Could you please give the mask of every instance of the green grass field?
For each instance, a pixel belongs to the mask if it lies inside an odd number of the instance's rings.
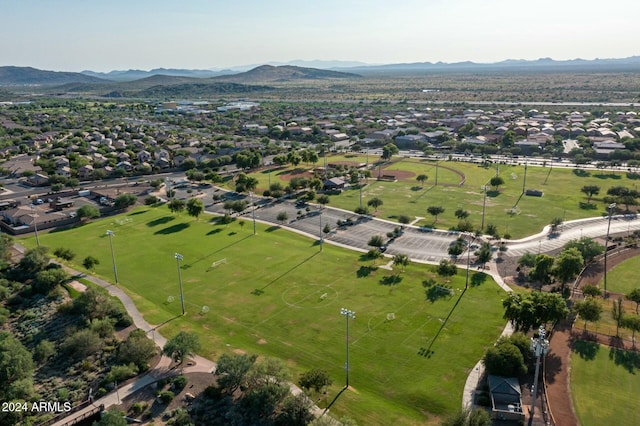
[[[640,410],[638,410],[638,396],[640,392],[640,381],[637,376],[640,372],[640,353],[619,351],[591,342],[578,341],[576,345],[576,349],[571,356],[571,390],[573,402],[580,424],[584,426],[594,426],[606,424],[627,425],[640,425]]]
[[[471,282],[478,283],[463,294],[464,270],[449,283],[455,290],[455,296],[429,299],[422,282],[435,275],[429,266],[413,264],[400,274],[402,281],[395,285],[383,285],[380,280],[392,272],[384,269],[370,270],[371,261],[361,259],[361,254],[326,244],[322,253],[315,242],[279,228],[258,225],[258,235],[253,236],[251,223],[243,227],[237,222],[227,225],[210,224],[208,215],[197,221],[187,215],[173,216],[165,207],[145,208],[137,209],[126,215],[99,220],[71,230],[40,234],[41,244],[51,248],[66,247],[77,253],[76,269],[87,254],[99,258],[96,274],[113,282],[110,247],[106,229],[114,230],[113,243],[120,283],[150,323],[163,325],[160,331],[169,338],[180,330],[191,330],[199,334],[203,343],[202,355],[215,359],[224,352],[246,352],[283,358],[296,374],[315,367],[328,370],[335,381],[327,397],[329,402],[345,382],[345,318],[338,313],[343,306],[356,312],[356,319],[350,322],[350,384],[354,389],[343,393],[330,410],[337,416],[349,415],[361,424],[436,424],[440,417],[459,408],[467,373],[499,335],[503,327],[501,300],[505,293],[487,276],[479,275]],[[181,268],[187,315],[181,318],[177,268],[174,252],[184,255]],[[22,241],[33,248],[35,241],[31,238]],[[227,261],[212,269],[212,263],[223,259]],[[387,320],[391,312],[396,319]]]
[[[607,286],[609,291],[625,294],[627,294],[636,288],[640,288],[640,280],[637,278],[640,271],[640,255],[626,260],[617,265],[608,272],[607,277]],[[602,279],[598,284],[600,288],[604,288],[604,280]]]
[[[447,229],[458,224],[453,212],[460,207],[470,212],[469,220],[479,229],[482,221],[482,210],[485,203],[485,226],[490,223],[496,225],[500,234],[510,233],[513,238],[519,238],[539,232],[556,217],[571,220],[605,214],[605,204],[602,199],[609,187],[620,185],[634,188],[638,182],[628,178],[626,173],[597,170],[576,170],[535,166],[527,166],[526,188],[543,190],[543,197],[522,196],[525,166],[500,165],[487,168],[471,163],[451,161],[440,161],[438,169],[438,185],[435,187],[436,161],[410,158],[396,158],[393,163],[383,167],[381,172],[397,170],[409,172],[409,176],[395,182],[382,182],[371,179],[363,191],[363,203],[374,197],[382,199],[384,203],[374,215],[378,217],[393,220],[401,214],[423,218],[417,224]],[[331,196],[330,205],[352,211],[359,205],[360,196],[358,188]],[[497,172],[506,182],[499,189],[489,188],[485,199],[482,188]],[[587,204],[586,196],[579,190],[586,185],[598,185],[601,192]],[[271,172],[271,182],[278,180],[284,185],[291,168]],[[439,216],[437,223],[426,211],[427,207],[437,205],[445,207],[445,213]],[[350,161],[363,162],[361,157],[336,156],[328,158],[327,162]],[[268,173],[255,173],[263,189],[268,186]],[[423,188],[415,179],[418,174],[426,174],[428,179]],[[374,177],[378,176],[378,167],[371,170]],[[306,170],[310,167],[300,164],[298,170]],[[380,159],[370,156],[370,164]],[[464,184],[460,186],[461,174],[465,177]]]

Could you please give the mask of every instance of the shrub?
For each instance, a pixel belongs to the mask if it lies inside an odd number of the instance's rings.
[[[144,204],[147,205],[153,205],[157,203],[158,203],[159,199],[155,196],[152,195],[148,196],[144,199]]]
[[[43,363],[55,354],[55,344],[47,340],[41,340],[36,346],[34,350],[34,360],[39,363]]]
[[[56,248],[54,251],[54,255],[62,259],[67,261],[71,261],[75,256],[75,253],[71,250],[67,248]]]
[[[111,370],[104,379],[104,383],[121,382],[126,380],[138,374],[138,369],[133,363],[128,365],[116,365],[111,368]]]
[[[175,397],[175,394],[171,391],[165,390],[167,391],[162,391],[158,393],[158,397],[162,403],[167,404]]]
[[[172,385],[173,389],[177,392],[179,392],[183,390],[186,386],[188,382],[187,378],[183,376],[178,376],[173,380]]]
[[[75,359],[79,359],[84,358],[102,349],[104,344],[104,343],[97,333],[89,329],[85,329],[76,332],[65,339],[60,348],[61,348],[62,353]]]

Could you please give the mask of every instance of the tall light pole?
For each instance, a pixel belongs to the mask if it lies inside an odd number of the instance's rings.
[[[481,227],[482,228],[479,229],[484,230],[485,214],[486,201],[487,191],[487,186],[483,184],[482,189],[484,191],[483,200],[482,212]]]
[[[177,262],[177,268],[179,284],[182,313],[183,317],[185,314],[185,309],[183,291],[181,276],[180,263],[183,259],[182,255],[178,253],[175,253],[174,256]]]
[[[323,237],[322,218],[322,206],[323,205],[319,206],[319,227],[320,247],[320,251],[324,250],[323,249]]]
[[[527,167],[527,163],[525,160],[524,172],[523,185],[522,194],[524,194],[526,189],[526,181]]]
[[[116,234],[112,231],[107,229],[106,234],[109,238],[111,252],[113,269],[115,281],[116,284],[118,284],[118,277],[116,264],[113,245],[112,241],[112,237]]]
[[[549,341],[545,339],[545,330],[541,325],[538,332],[539,335],[537,339],[532,337],[530,344],[530,348],[536,357],[536,363],[534,379],[533,399],[531,404],[529,422],[529,426],[531,426],[533,421],[535,406],[537,397],[538,381],[539,375],[540,361],[541,357],[547,354],[549,349]]]
[[[436,155],[436,167],[435,182],[435,186],[439,185],[438,184],[438,179],[439,159],[439,155]]]
[[[604,263],[604,295],[607,296],[607,262],[608,248],[610,228],[611,223],[612,211],[616,207],[616,203],[611,203],[608,207],[608,224],[606,238],[605,242]]]
[[[256,229],[255,210],[255,206],[253,200],[253,192],[250,192],[250,196],[252,211],[253,230],[253,235],[256,235]]]
[[[35,236],[38,248],[40,245],[37,228],[37,213],[35,212],[35,208],[36,208],[34,204],[30,204],[30,207],[33,211],[34,229]]]
[[[472,234],[469,234],[470,240],[468,244],[468,249],[467,268],[466,273],[465,290],[469,289],[468,288],[469,280],[470,266],[470,262],[471,246],[474,240],[475,240],[475,236],[472,236]]]
[[[341,307],[340,314],[346,317],[346,363],[345,367],[346,375],[346,384],[345,388],[349,388],[349,319],[355,319],[355,312]]]

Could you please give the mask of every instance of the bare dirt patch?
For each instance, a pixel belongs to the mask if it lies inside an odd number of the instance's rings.
[[[312,173],[308,171],[303,171],[297,172],[293,171],[295,172],[280,175],[279,178],[287,182],[291,181],[292,178],[304,178],[308,179],[313,178],[313,174]]]
[[[81,293],[85,292],[87,288],[87,286],[75,280],[72,281],[67,284],[72,288]]]

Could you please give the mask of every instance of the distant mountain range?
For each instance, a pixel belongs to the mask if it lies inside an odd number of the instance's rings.
[[[315,67],[306,67],[291,65],[261,65],[243,72],[239,70],[245,67],[221,70],[155,69],[148,71],[139,70],[113,71],[106,73],[87,71],[81,73],[48,71],[28,67],[0,66],[0,86],[23,86],[28,85],[51,86],[70,85],[76,87],[98,87],[104,84],[104,89],[118,91],[132,89],[120,84],[135,83],[136,90],[143,90],[157,85],[198,84],[207,84],[218,82],[241,84],[275,83],[300,80],[335,79],[346,79],[359,78],[364,75],[403,73],[417,74],[435,72],[493,72],[497,71],[510,72],[615,71],[640,72],[640,56],[618,59],[601,59],[587,60],[579,59],[558,61],[548,58],[533,60],[509,60],[493,63],[460,62],[456,63],[429,62],[377,65],[369,65],[356,62],[342,61],[295,61],[298,63],[315,65]]]

